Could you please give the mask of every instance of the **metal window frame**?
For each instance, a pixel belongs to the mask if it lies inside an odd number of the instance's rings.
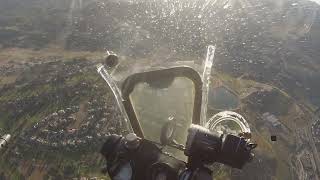
[[[164,69],[160,69],[139,73],[134,74],[126,78],[122,85],[121,89],[124,107],[128,116],[132,127],[135,134],[136,134],[140,137],[144,138],[144,134],[139,121],[137,117],[130,99],[130,95],[134,89],[134,88],[138,83],[145,82],[156,81],[161,78],[167,77],[170,78],[185,77],[189,79],[194,83],[195,93],[192,122],[194,124],[200,124],[201,107],[202,97],[202,89],[203,83],[201,77],[197,71],[190,67],[182,66],[184,67],[173,67]]]

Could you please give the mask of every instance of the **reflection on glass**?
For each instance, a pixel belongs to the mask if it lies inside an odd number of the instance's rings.
[[[137,84],[134,89],[130,96],[130,99],[145,136],[146,139],[154,141],[159,142],[162,127],[169,117],[173,117],[177,122],[177,127],[175,135],[175,139],[178,143],[185,144],[187,135],[187,130],[192,122],[193,111],[195,91],[193,82],[189,79],[180,77],[176,77],[171,83],[166,85],[166,87],[162,86],[157,83],[157,87],[156,87],[145,82]]]

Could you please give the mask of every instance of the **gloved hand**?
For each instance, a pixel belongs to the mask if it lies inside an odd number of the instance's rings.
[[[130,180],[132,176],[132,169],[129,161],[127,157],[126,158],[127,151],[125,147],[123,145],[123,137],[122,137],[118,135],[111,135],[107,137],[106,141],[100,151],[100,152],[105,158],[107,163],[107,167],[103,169],[103,173],[104,173],[108,172],[109,176],[114,180]]]

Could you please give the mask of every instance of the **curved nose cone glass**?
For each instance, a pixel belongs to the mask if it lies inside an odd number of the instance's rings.
[[[194,102],[194,84],[190,79],[181,77],[177,77],[172,80],[171,84],[162,84],[158,82],[158,86],[151,85],[145,82],[137,84],[134,89],[130,96],[131,101],[138,120],[147,139],[157,142],[160,140],[161,129],[166,121],[167,122],[169,117],[173,117],[176,122],[177,126],[175,132],[175,138],[179,143],[184,144],[186,141],[187,134],[187,130],[190,125],[192,121],[193,110]]]
[[[224,134],[229,134],[238,135],[241,133],[251,133],[249,125],[245,119],[239,114],[235,112],[229,111],[224,111],[217,114],[216,114],[210,118],[206,125],[206,127],[210,129],[210,130],[214,130]]]

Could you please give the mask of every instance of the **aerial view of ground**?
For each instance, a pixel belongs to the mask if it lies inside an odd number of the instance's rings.
[[[208,107],[208,118],[223,110],[231,110],[243,115],[248,122],[252,132],[252,140],[258,144],[253,161],[247,164],[242,171],[223,166],[214,172],[214,179],[285,180],[320,180],[320,172],[320,7],[317,3],[306,0],[219,0],[181,1],[125,0],[0,0],[0,135],[9,133],[12,137],[8,146],[0,150],[0,180],[15,179],[110,179],[100,171],[106,162],[99,152],[107,134],[128,134],[111,91],[96,70],[96,64],[104,62],[107,49],[116,52],[119,56],[119,66],[112,70],[122,72],[133,71],[133,65],[139,64],[146,66],[155,62],[159,64],[172,61],[188,61],[201,62],[205,57],[206,47],[211,44],[216,45],[215,63],[211,74]],[[272,135],[277,136],[277,141],[269,140]],[[148,103],[147,99],[138,103]]]

